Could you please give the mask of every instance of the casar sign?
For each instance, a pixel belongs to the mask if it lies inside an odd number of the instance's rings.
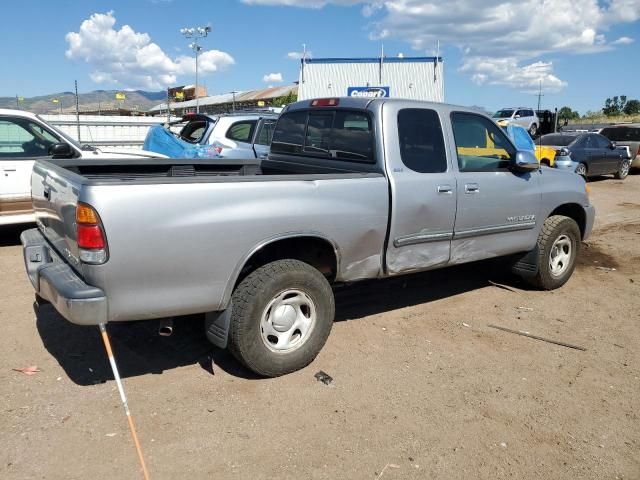
[[[390,96],[390,89],[389,85],[384,87],[348,87],[347,95],[351,97],[381,98],[388,97]]]

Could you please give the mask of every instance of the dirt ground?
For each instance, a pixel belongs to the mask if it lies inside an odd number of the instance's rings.
[[[590,183],[597,212],[596,229],[583,250],[579,266],[569,283],[555,292],[530,291],[499,262],[487,262],[386,281],[361,284],[337,289],[337,320],[324,350],[309,368],[278,379],[256,379],[225,352],[211,348],[203,337],[200,317],[180,319],[171,338],[158,337],[153,322],[110,326],[110,332],[152,479],[502,479],[639,479],[640,471],[640,174],[624,180],[600,179]],[[34,309],[33,292],[23,269],[17,228],[0,229],[0,479],[36,479],[141,478],[133,445],[97,328],[76,326],[64,321],[50,306]],[[582,346],[586,351],[575,350],[488,328],[490,323]],[[335,379],[328,387],[313,377],[320,369]],[[34,365],[42,371],[31,376],[11,370]]]

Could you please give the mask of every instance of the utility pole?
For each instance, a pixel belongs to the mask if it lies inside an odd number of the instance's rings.
[[[186,38],[190,38],[194,41],[188,45],[195,53],[195,89],[194,89],[196,100],[196,113],[199,113],[198,77],[198,61],[199,53],[202,48],[198,43],[199,39],[207,37],[208,33],[212,31],[210,25],[205,27],[183,28],[179,31]]]
[[[537,110],[539,111],[541,107],[541,98],[545,95],[543,94],[542,93],[542,80],[540,80],[539,83],[539,90],[538,95],[537,93],[538,99]]]
[[[77,80],[75,80],[75,95],[76,111],[77,131],[78,141],[80,144],[81,140],[80,128],[79,109],[78,91],[77,88]]]

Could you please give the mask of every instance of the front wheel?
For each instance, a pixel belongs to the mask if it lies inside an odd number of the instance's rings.
[[[303,368],[315,358],[327,340],[333,324],[335,309],[333,292],[326,278],[316,268],[297,260],[288,259],[273,262],[256,269],[239,284],[232,296],[232,307],[229,335],[229,349],[236,359],[257,374],[268,377],[280,376]]]
[[[577,223],[571,218],[559,215],[554,215],[546,219],[537,240],[537,274],[532,277],[524,277],[531,285],[544,290],[549,290],[558,288],[566,283],[572,274],[575,267],[581,244],[581,234]]]
[[[630,169],[630,161],[628,160],[623,160],[620,164],[619,170],[614,174],[614,177],[621,180],[626,178],[628,176]]]
[[[587,168],[585,164],[584,163],[580,163],[576,168],[575,173],[576,173],[581,176],[586,180],[587,180]]]

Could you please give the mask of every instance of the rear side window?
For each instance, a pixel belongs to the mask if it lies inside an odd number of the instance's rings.
[[[242,121],[234,123],[227,131],[226,136],[229,139],[240,142],[250,143],[253,135],[253,130],[255,126],[256,122],[254,121]]]
[[[612,127],[603,129],[600,133],[607,138],[612,141],[633,141],[637,142],[640,141],[640,127]]]
[[[438,173],[447,171],[447,163],[442,130],[439,118],[435,111],[426,109],[401,109],[398,114],[398,132],[402,162],[407,168],[420,173]]]
[[[283,114],[277,123],[271,146],[271,153],[306,154],[343,160],[374,163],[373,148],[373,132],[371,120],[366,113],[343,110],[324,110],[318,111],[297,111]]]

